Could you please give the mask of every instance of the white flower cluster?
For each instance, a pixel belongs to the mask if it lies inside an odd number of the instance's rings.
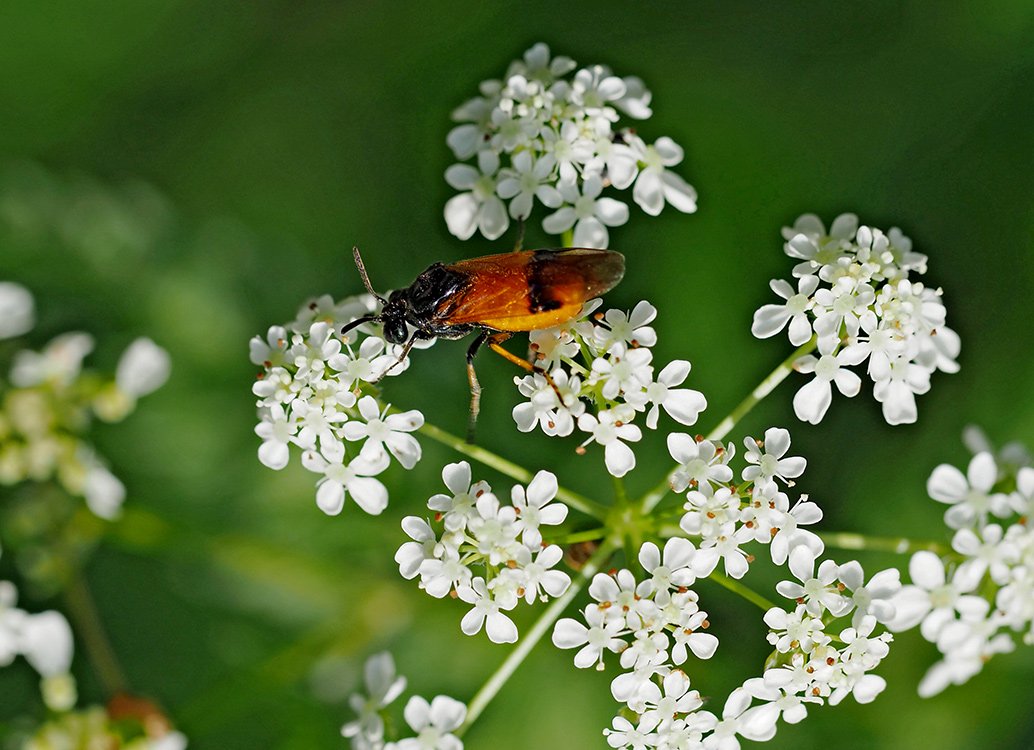
[[[412,696],[404,708],[404,717],[416,736],[385,743],[385,730],[384,711],[405,689],[407,682],[405,677],[397,675],[394,661],[390,653],[383,652],[369,657],[364,668],[364,679],[368,695],[358,693],[351,695],[350,704],[358,718],[342,726],[342,735],[350,739],[352,750],[462,750],[463,742],[453,734],[465,721],[467,708],[463,703],[444,695],[437,696],[430,703],[420,696]]]
[[[628,443],[638,442],[643,435],[638,425],[631,424],[638,414],[646,412],[645,425],[656,430],[661,409],[682,425],[693,425],[708,403],[699,391],[680,388],[690,372],[690,362],[683,360],[671,361],[655,375],[651,348],[658,338],[650,323],[656,318],[657,310],[646,301],[639,302],[630,313],[614,309],[592,315],[600,301],[594,300],[587,304],[578,318],[561,326],[530,332],[531,349],[539,366],[551,374],[553,385],[540,373],[514,378],[520,393],[529,400],[513,408],[513,417],[520,431],[529,432],[539,426],[546,435],[562,437],[573,434],[575,427],[589,435],[582,447],[594,442],[604,447],[607,470],[616,477],[624,476],[636,466],[635,454]]]
[[[959,336],[945,325],[946,310],[941,300],[942,292],[909,279],[911,274],[925,274],[927,257],[912,251],[912,241],[895,227],[888,232],[859,224],[857,216],[845,213],[836,218],[828,232],[818,216],[807,214],[800,217],[792,228],[783,228],[786,254],[800,261],[793,270],[797,288],[783,280],[773,280],[770,287],[785,302],[763,306],[755,313],[751,332],[760,339],[770,337],[787,327],[791,344],[800,346],[817,336],[818,356],[807,354],[793,364],[798,371],[816,376],[796,393],[793,404],[799,420],[819,424],[831,402],[833,384],[844,396],[853,397],[860,391],[861,379],[849,367],[868,361],[866,372],[874,383],[873,395],[882,405],[884,417],[889,424],[914,423],[918,415],[914,396],[928,392],[933,371],[958,372]]]
[[[57,611],[51,610],[36,614],[31,614],[17,607],[17,590],[11,582],[0,580],[0,667],[7,666],[18,656],[23,656],[41,676],[41,692],[45,704],[51,711],[65,711],[73,707],[77,699],[76,684],[70,673],[73,652],[73,640],[71,628],[63,615]]]
[[[147,338],[136,339],[122,354],[113,380],[83,369],[83,360],[94,350],[94,337],[82,332],[69,332],[56,337],[41,351],[22,350],[15,352],[6,383],[0,380],[0,485],[10,485],[29,480],[39,482],[56,479],[69,494],[83,497],[91,511],[105,519],[117,517],[127,491],[119,479],[112,474],[94,448],[83,439],[93,416],[108,422],[120,421],[134,410],[137,400],[162,386],[170,373],[169,353]],[[35,320],[32,295],[20,285],[0,282],[0,339],[21,335],[31,330]]]
[[[428,502],[429,509],[435,512],[435,523],[442,526],[440,537],[430,522],[414,516],[405,517],[402,527],[412,540],[401,545],[395,556],[402,576],[408,580],[420,577],[420,587],[433,597],[442,598],[451,593],[473,607],[461,620],[461,631],[474,636],[483,628],[494,643],[509,643],[518,640],[518,629],[506,612],[515,608],[522,598],[528,604],[562,595],[571,583],[567,574],[554,568],[564,556],[560,547],[543,542],[542,527],[561,524],[567,517],[568,507],[554,500],[559,489],[555,475],[541,470],[526,487],[514,485],[510,504],[502,504],[485,481],[471,482],[471,467],[466,461],[445,466],[442,475],[450,494],[435,494]],[[483,568],[483,574],[474,576],[474,567]]]
[[[805,718],[807,702],[837,704],[850,694],[861,703],[873,700],[886,685],[882,678],[871,674],[889,650],[890,633],[873,634],[877,623],[888,623],[896,613],[891,601],[901,588],[898,570],[884,570],[867,581],[856,560],[840,565],[827,559],[814,569],[824,547],[820,538],[803,527],[821,520],[821,510],[805,497],[792,506],[781,485],[790,485],[807,468],[805,459],[788,455],[791,437],[785,429],[769,428],[763,441],[747,437],[740,486],[733,485],[733,445],[722,446],[677,432],[669,435],[669,449],[680,466],[671,475],[672,488],[685,495],[680,530],[698,542],[676,536],[667,541],[662,552],[652,543],[643,544],[638,559],[648,577],[638,583],[628,570],[594,576],[589,592],[596,601],[583,611],[584,623],[569,618],[558,621],[552,639],[559,648],[578,648],[575,666],[602,668],[605,651],[618,653],[625,672],[611,682],[612,695],[637,717],[617,716],[605,734],[612,748],[733,748],[737,736],[762,742],[774,736],[779,717],[792,724]],[[763,676],[748,680],[728,698],[721,717],[701,709],[702,700],[680,667],[691,652],[699,658],[711,658],[718,640],[705,632],[708,616],[699,609],[697,594],[690,588],[698,579],[713,575],[721,562],[728,577],[743,578],[754,558],[744,547],[751,542],[767,544],[776,565],[787,564],[797,581],[781,581],[776,590],[797,604],[790,612],[774,606],[764,616],[775,651]]]
[[[630,216],[627,204],[601,194],[605,188],[632,189],[632,198],[648,215],[658,215],[666,203],[687,214],[696,211],[696,191],[671,169],[683,160],[683,148],[666,136],[649,145],[632,128],[619,124],[620,113],[639,121],[650,117],[651,94],[638,77],[617,77],[600,64],[576,70],[576,63],[568,57],[551,57],[548,45],[537,43],[510,65],[504,80],[486,80],[480,84],[480,94],[453,111],[453,119],[461,123],[447,135],[447,143],[459,161],[476,160],[476,164],[453,164],[445,173],[446,182],[460,192],[445,204],[445,218],[451,234],[466,240],[478,231],[490,240],[502,236],[511,220],[527,220],[536,201],[554,211],[543,220],[543,229],[551,235],[572,231],[575,246],[605,248],[609,240],[607,227],[624,225]]]
[[[678,465],[670,478],[672,490],[686,495],[679,527],[688,535],[699,537],[699,547],[692,563],[698,576],[707,577],[721,561],[726,575],[738,579],[745,575],[754,556],[742,548],[752,542],[769,545],[772,561],[778,565],[784,564],[793,550],[801,547],[817,557],[825,548],[819,537],[803,527],[817,523],[822,517],[822,510],[804,495],[791,505],[790,497],[781,490],[776,480],[789,484],[804,473],[806,459],[786,455],[790,446],[790,432],[781,428],[768,428],[762,441],[749,437],[744,440],[746,465],[741,472],[742,484],[734,484],[734,473],[729,464],[735,452],[734,444],[724,446],[705,439],[696,439],[684,433],[671,433],[668,437],[668,450]]]
[[[577,667],[604,669],[604,652],[620,653],[620,666],[627,671],[611,681],[613,697],[636,713],[649,717],[656,715],[656,722],[670,723],[675,713],[689,713],[702,705],[699,693],[690,690],[689,678],[680,670],[671,666],[684,664],[690,652],[698,658],[709,659],[717,650],[718,638],[703,631],[708,628],[707,613],[699,608],[697,594],[689,588],[698,579],[692,565],[696,548],[688,539],[674,538],[667,541],[662,552],[652,541],[643,544],[639,553],[639,561],[648,577],[638,583],[630,570],[595,574],[588,591],[595,601],[583,610],[585,624],[570,618],[561,619],[555,625],[552,640],[559,649],[579,648],[573,660]]]
[[[270,327],[265,338],[256,335],[250,342],[250,361],[264,368],[253,387],[260,420],[254,431],[264,441],[257,451],[261,463],[277,471],[289,464],[291,444],[301,449],[301,465],[320,476],[315,502],[328,515],[340,514],[348,495],[366,512],[377,516],[388,504],[388,492],[376,476],[388,468],[393,456],[404,468],[411,469],[421,457],[421,447],[411,433],[423,426],[424,418],[418,410],[392,414],[370,395],[362,396],[362,387],[389,375],[396,375],[408,368],[409,358],[399,360],[402,348],[385,342],[376,324],[367,323],[342,337],[338,332],[343,325],[374,311],[377,303],[370,295],[353,296],[336,303],[328,294],[305,303],[292,324]]]
[[[927,488],[932,499],[950,506],[945,513],[945,524],[956,530],[951,545],[954,553],[941,557],[931,551],[916,551],[909,563],[910,583],[893,599],[898,613],[891,625],[893,630],[905,630],[918,625],[923,638],[935,644],[944,657],[930,668],[918,687],[921,696],[933,696],[952,684],[962,684],[978,673],[993,655],[1012,651],[1016,645],[1010,632],[1020,634],[1025,645],[1034,645],[1034,531],[1028,521],[1034,514],[1034,467],[1011,467],[988,452],[979,452],[972,458],[964,475],[957,467],[940,464],[930,476]]]

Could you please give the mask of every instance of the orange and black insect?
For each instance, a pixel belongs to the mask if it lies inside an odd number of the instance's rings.
[[[373,290],[358,250],[354,248],[354,259],[367,290],[382,303],[382,312],[353,321],[342,329],[342,334],[366,322],[382,322],[385,340],[404,347],[398,361],[404,360],[417,340],[457,339],[474,332],[479,333],[467,350],[467,368],[471,392],[471,429],[478,415],[481,390],[473,366],[474,356],[483,345],[530,372],[539,372],[550,378],[541,368],[518,357],[502,347],[501,343],[517,332],[545,329],[565,322],[576,316],[586,301],[607,292],[619,283],[624,274],[624,259],[621,254],[607,250],[576,248],[517,251],[480,257],[449,264],[435,263],[422,272],[409,287],[393,291],[386,300]]]

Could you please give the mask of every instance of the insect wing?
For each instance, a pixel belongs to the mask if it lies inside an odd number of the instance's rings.
[[[503,331],[525,331],[546,328],[562,323],[577,315],[585,301],[609,291],[621,280],[624,272],[624,259],[621,254],[607,250],[571,248],[556,250],[533,250],[486,256],[451,264],[449,268],[466,276],[469,283],[461,298],[442,310],[444,322],[452,325],[477,324]]]

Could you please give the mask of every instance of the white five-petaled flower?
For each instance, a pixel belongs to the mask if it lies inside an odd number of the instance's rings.
[[[575,667],[584,668],[595,666],[601,670],[603,666],[603,652],[608,650],[616,653],[626,646],[619,636],[623,631],[624,619],[606,618],[604,608],[592,603],[584,609],[583,613],[587,626],[571,618],[562,618],[556,622],[551,641],[560,649],[580,648],[574,658]]]
[[[489,639],[495,643],[511,643],[517,641],[518,633],[515,623],[502,611],[514,608],[517,601],[515,597],[511,601],[494,599],[483,578],[475,577],[468,586],[460,587],[457,592],[460,599],[475,606],[461,620],[461,630],[467,635],[475,635],[484,627]]]
[[[578,420],[578,426],[582,431],[591,433],[591,437],[584,443],[595,442],[604,446],[605,463],[609,473],[616,477],[622,477],[635,467],[635,454],[625,442],[638,442],[642,436],[640,429],[635,425],[623,423],[612,411],[604,411],[599,413],[598,417],[590,414],[582,414]]]
[[[369,657],[364,666],[364,679],[367,695],[353,693],[349,700],[350,707],[358,714],[356,719],[345,724],[341,730],[342,736],[352,739],[353,747],[360,748],[376,747],[382,742],[384,734],[384,723],[380,712],[395,700],[406,687],[406,677],[397,676],[394,660],[389,652],[382,652]]]
[[[329,456],[325,450],[319,452],[311,450],[302,453],[302,465],[309,470],[324,475],[317,485],[316,503],[327,515],[337,515],[342,511],[347,494],[364,510],[371,515],[378,515],[387,507],[388,493],[383,484],[374,477],[385,469],[390,461],[386,452],[372,458],[359,456],[347,462],[344,454]]]
[[[666,202],[684,213],[694,213],[697,208],[697,195],[695,189],[686,182],[682,177],[666,169],[682,162],[684,154],[683,149],[669,137],[661,137],[653,145],[646,145],[639,137],[633,137],[632,147],[643,164],[635,181],[633,196],[636,203],[648,214],[654,216],[660,214]]]
[[[809,548],[801,546],[794,549],[789,556],[789,566],[791,571],[801,582],[783,581],[777,584],[776,589],[782,595],[805,605],[808,611],[815,616],[822,616],[827,610],[835,617],[846,613],[851,606],[850,600],[844,597],[837,586],[838,565],[831,560],[824,560],[815,572],[815,558]]]
[[[708,440],[698,441],[686,433],[670,433],[667,438],[667,444],[670,455],[680,465],[671,476],[671,485],[674,492],[681,493],[690,487],[708,495],[713,494],[716,486],[731,482],[733,475],[732,469],[725,463],[728,452]]]
[[[515,485],[512,490],[511,499],[517,514],[516,526],[521,531],[524,544],[532,549],[538,548],[542,542],[541,525],[557,525],[563,523],[568,513],[568,507],[561,503],[551,503],[558,491],[558,483],[555,475],[547,471],[539,471],[529,484],[526,491],[522,485]]]
[[[774,480],[778,478],[785,483],[802,475],[806,467],[806,460],[802,457],[784,457],[790,446],[790,435],[788,430],[781,428],[768,428],[765,432],[763,442],[749,437],[744,441],[746,448],[745,459],[750,465],[743,470],[742,477],[745,482],[752,482],[757,486],[774,485]]]
[[[417,732],[417,736],[403,739],[386,747],[391,750],[462,750],[463,742],[452,733],[462,725],[467,713],[467,705],[447,696],[439,695],[429,703],[422,696],[412,696],[404,709],[404,716],[411,729]]]
[[[927,491],[932,499],[952,506],[945,512],[945,524],[955,529],[977,525],[982,526],[987,523],[989,515],[1005,517],[1011,512],[1009,499],[1004,493],[994,493],[992,489],[998,478],[998,469],[991,453],[982,452],[972,457],[965,475],[954,466],[943,464],[935,468],[927,483]]]
[[[478,168],[464,164],[457,164],[448,168],[445,173],[446,181],[455,189],[464,191],[450,199],[445,205],[445,218],[450,232],[462,240],[469,239],[477,229],[488,239],[493,240],[501,236],[510,225],[504,204],[496,194],[500,161],[497,153],[486,149],[477,153]]]
[[[549,234],[560,234],[574,228],[573,242],[575,246],[591,248],[607,248],[609,241],[607,227],[620,226],[627,222],[629,214],[627,205],[615,199],[601,196],[603,184],[598,176],[592,175],[585,179],[581,189],[574,183],[560,183],[558,190],[567,204],[543,220],[543,229]]]
[[[758,338],[768,338],[776,334],[789,324],[788,334],[790,342],[795,346],[800,346],[809,340],[813,333],[812,324],[807,314],[814,304],[811,298],[818,286],[820,279],[816,276],[807,275],[799,278],[797,291],[785,280],[774,280],[769,283],[772,291],[785,300],[784,304],[767,304],[758,309],[753,317],[752,334]]]
[[[388,415],[389,406],[380,411],[375,399],[370,396],[365,396],[356,404],[363,421],[353,420],[346,422],[342,427],[342,433],[346,440],[353,441],[365,440],[360,455],[373,461],[387,449],[406,469],[411,469],[419,461],[421,454],[420,445],[410,433],[420,428],[423,424],[423,416],[419,411],[413,410],[401,413]]]
[[[798,390],[793,399],[794,412],[800,420],[814,424],[818,424],[824,416],[832,400],[832,385],[835,384],[840,392],[847,397],[853,397],[859,392],[861,384],[859,376],[845,367],[859,364],[862,356],[858,351],[845,348],[834,354],[837,340],[820,338],[818,342],[820,356],[806,355],[798,359],[794,364],[794,369],[806,374],[814,374],[814,378]]]
[[[543,155],[536,160],[530,151],[523,151],[514,155],[512,169],[502,169],[497,191],[499,196],[506,200],[512,199],[509,208],[510,216],[515,219],[525,219],[530,215],[534,200],[538,199],[545,207],[558,208],[564,201],[556,187],[549,183],[556,163],[553,155]]]
[[[935,642],[945,624],[954,619],[957,612],[965,618],[980,619],[988,612],[989,604],[984,598],[971,594],[980,582],[969,577],[954,576],[951,580],[947,576],[944,564],[935,553],[927,551],[918,551],[912,557],[909,564],[909,573],[913,584],[905,585],[890,601],[895,608],[895,616],[887,625],[890,630],[896,632],[910,629],[918,624],[924,639]]]

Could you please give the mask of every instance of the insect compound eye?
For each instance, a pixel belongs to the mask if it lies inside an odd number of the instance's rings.
[[[405,343],[408,337],[408,330],[405,321],[399,318],[389,319],[384,321],[384,336],[387,341],[393,344],[401,344]]]

